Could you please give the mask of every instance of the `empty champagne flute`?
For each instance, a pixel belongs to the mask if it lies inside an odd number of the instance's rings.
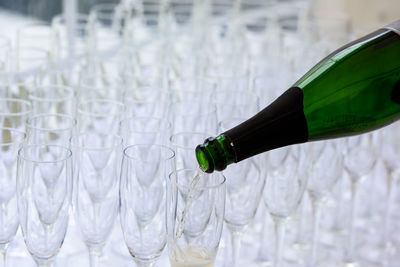
[[[53,29],[50,24],[46,23],[38,22],[34,22],[36,23],[31,23],[24,25],[18,29],[17,33],[17,37],[16,44],[18,49],[25,44],[29,44],[32,48],[44,49],[47,51],[49,51],[53,61],[55,62],[58,58],[59,54],[60,43],[58,31]]]
[[[78,129],[81,132],[85,132],[98,133],[103,134],[112,133],[116,134],[119,130],[119,125],[120,121],[124,118],[125,112],[125,105],[120,102],[108,99],[89,99],[87,100],[81,101],[78,105],[77,115]]]
[[[75,115],[75,94],[73,88],[67,86],[57,85],[46,85],[37,87],[29,93],[28,99],[29,99],[32,105],[32,111],[33,115],[47,113],[52,113],[65,114],[73,116]]]
[[[68,148],[52,145],[27,145],[20,149],[18,154],[17,177],[17,195],[19,219],[26,246],[38,266],[53,266],[54,260],[62,245],[67,231],[71,200],[72,188],[72,152]]]
[[[353,266],[357,264],[357,257],[354,250],[356,246],[356,236],[355,221],[357,214],[357,194],[360,183],[364,181],[370,173],[375,163],[375,156],[370,143],[370,135],[367,134],[355,137],[350,137],[347,142],[354,145],[348,149],[349,151],[344,160],[344,166],[349,175],[350,180],[351,192],[350,214],[347,237],[345,241],[345,249],[343,261],[346,264],[352,264]]]
[[[26,122],[27,142],[29,144],[47,144],[60,145],[65,147],[69,147],[71,138],[75,129],[76,124],[76,120],[72,116],[61,114],[40,114],[29,117]]]
[[[74,176],[75,180],[74,187],[74,208],[76,220],[85,243],[89,250],[90,266],[99,266],[102,254],[103,248],[112,231],[115,220],[118,214],[119,199],[118,196],[121,162],[122,150],[122,138],[116,135],[107,135],[95,132],[93,133],[85,133],[74,136],[71,140],[71,146],[74,153]]]
[[[264,202],[268,209],[274,222],[275,238],[275,248],[273,266],[278,267],[283,266],[282,260],[283,244],[284,246],[285,227],[286,219],[291,215],[292,215],[299,205],[306,187],[307,177],[304,172],[298,168],[300,161],[305,158],[300,156],[300,149],[298,145],[290,148],[290,152],[286,154],[281,166],[279,167],[279,171],[272,172],[268,172],[263,197],[264,195]],[[269,152],[273,153],[274,151]]]
[[[172,124],[173,129],[173,133],[182,132],[203,131],[215,134],[217,131],[217,120],[216,107],[214,104],[205,102],[205,103],[194,101],[193,102],[187,101],[179,101],[171,104],[169,112],[169,118]]]
[[[394,124],[381,130],[377,139],[379,146],[377,150],[379,158],[376,160],[381,159],[387,171],[386,176],[386,194],[384,200],[383,214],[381,224],[382,222],[382,231],[380,236],[378,236],[377,240],[371,241],[366,244],[361,248],[364,258],[371,262],[378,264],[382,264],[382,266],[388,266],[390,254],[393,254],[394,250],[393,242],[391,240],[391,232],[390,230],[394,223],[391,219],[393,215],[393,211],[396,200],[397,190],[398,183],[400,179],[400,163],[398,159],[400,155],[400,143],[398,139],[398,134],[400,129],[397,124]],[[377,201],[376,198],[371,200],[372,202]]]
[[[171,173],[167,182],[167,218],[168,246],[170,263],[172,267],[213,267],[222,232],[225,205],[225,196],[226,192],[225,179],[222,173],[213,173],[211,174],[201,173],[196,169],[181,169]]]
[[[132,117],[125,119],[120,122],[120,132],[123,139],[124,147],[135,144],[158,144],[165,145],[167,142],[170,135],[171,125],[169,122],[164,119],[159,118],[155,117]]]
[[[265,177],[261,172],[258,160],[258,158],[251,158],[239,164],[235,164],[228,168],[223,172],[227,179],[226,185],[227,191],[225,214],[225,222],[231,235],[231,246],[232,250],[231,255],[232,257],[229,266],[241,266],[245,264],[240,257],[241,240],[246,228],[252,221],[257,211],[263,191],[265,183]],[[246,119],[238,118],[229,118],[219,122],[219,127],[221,132],[228,130],[244,121]]]
[[[25,134],[22,132],[14,129],[1,127],[0,130],[1,135],[0,144],[0,202],[0,238],[1,266],[6,266],[7,255],[6,254],[9,244],[13,241],[19,225],[17,207],[16,181],[17,161],[18,151],[22,146],[25,139]]]
[[[323,141],[319,142],[314,142],[304,147],[307,151],[308,173],[308,177],[307,190],[311,199],[312,217],[312,226],[311,249],[310,257],[308,262],[310,267],[317,266],[318,258],[317,259],[318,251],[319,233],[322,208],[330,194],[331,189],[339,178],[342,171],[343,164],[342,159],[342,153],[338,149],[337,144],[333,141]]]
[[[25,132],[25,123],[31,112],[32,111],[31,104],[27,101],[15,98],[0,98],[0,127],[13,128]]]
[[[138,87],[131,85],[124,92],[123,101],[126,106],[127,110],[127,117],[139,117],[152,116],[162,118],[168,113],[169,98],[167,93],[158,88],[147,86],[142,87]],[[129,85],[123,85],[126,87]]]
[[[290,147],[284,147],[282,148],[276,149],[265,154],[264,159],[263,165],[265,169],[262,175],[264,175],[266,180],[270,172],[274,174],[278,175],[280,168],[284,163],[287,157],[290,152]],[[271,220],[263,220],[262,224],[261,243],[257,255],[257,261],[265,264],[270,265],[272,261],[270,258],[271,243],[269,234],[267,230]],[[264,207],[267,213],[268,210],[264,202]]]
[[[0,50],[1,48],[0,57],[0,71],[9,71],[10,69],[10,62],[11,44],[10,39],[4,36],[0,36]]]
[[[167,147],[161,145],[151,144],[141,144],[137,145],[128,146],[124,151],[121,174],[120,195],[120,220],[125,242],[131,255],[138,266],[153,266],[162,253],[167,241],[166,216],[166,183],[168,176],[175,168],[174,159],[174,152]]]

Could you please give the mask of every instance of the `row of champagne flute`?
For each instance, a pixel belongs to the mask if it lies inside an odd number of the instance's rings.
[[[41,143],[23,145],[25,133],[3,127],[2,134],[4,143],[5,167],[9,172],[4,177],[9,183],[4,188],[11,190],[11,194],[4,194],[2,215],[15,216],[6,223],[13,223],[12,228],[2,223],[2,231],[13,231],[3,243],[6,247],[16,233],[18,222],[15,215],[17,208],[14,202],[18,199],[19,219],[27,248],[39,266],[47,266],[53,261],[64,240],[68,223],[68,212],[72,194],[74,202],[74,210],[83,240],[88,247],[92,267],[96,265],[103,247],[113,228],[114,221],[117,217],[119,202],[128,204],[122,206],[127,217],[120,217],[128,247],[134,257],[140,262],[152,262],[160,255],[166,243],[166,223],[165,219],[166,191],[166,178],[173,169],[174,152],[166,147],[153,144],[130,146],[122,153],[122,138],[115,135],[107,135],[96,132],[76,135],[71,138],[71,150],[50,139],[58,133],[47,128],[35,129],[36,134],[45,135],[44,139],[36,140]],[[203,189],[217,195],[220,200],[216,203],[212,200],[208,205],[219,205],[217,217],[223,219],[225,191],[217,188],[225,182],[223,176],[217,184],[211,179],[202,179]],[[214,245],[210,249],[215,250],[218,246],[222,225],[220,221],[216,232]],[[118,199],[118,190],[125,192],[123,200]],[[177,181],[171,183],[170,187],[178,186],[177,178],[169,178]],[[123,170],[121,174],[121,156],[124,155]],[[33,135],[34,131],[27,127],[28,136]],[[124,184],[119,188],[120,175]],[[190,175],[182,175],[184,179],[191,179]],[[154,199],[154,193],[158,194],[159,198]],[[18,147],[22,147],[19,151],[17,158]],[[15,174],[18,180],[15,184]],[[170,209],[174,209],[173,202]],[[178,173],[170,175],[175,177]]]
[[[296,207],[299,203],[299,199],[301,196],[305,188],[304,184],[304,176],[300,176],[293,173],[296,169],[296,159],[292,162],[288,162],[283,166],[290,166],[290,170],[287,176],[284,175],[287,174],[283,171],[279,174],[273,173],[268,177],[265,191],[264,192],[264,200],[268,207],[272,215],[277,217],[280,219],[276,222],[281,222],[282,218],[285,218],[292,213]],[[251,186],[247,183],[253,182],[257,184],[258,179],[254,179],[257,175],[252,175],[248,176],[250,180],[241,181],[246,185],[245,187],[242,183],[243,188],[238,188],[234,177],[239,177],[238,179],[246,177],[246,173],[251,174],[253,173],[252,168],[257,172],[257,167],[254,162],[249,162],[247,163],[254,166],[254,167],[248,167],[237,165],[239,169],[234,172],[230,172],[229,178],[233,179],[228,184],[229,192],[233,195],[227,197],[227,214],[224,219],[227,220],[228,225],[231,225],[236,219],[243,220],[245,215],[241,214],[241,210],[234,210],[240,208],[240,206],[231,206],[237,195],[242,189],[244,193],[243,197],[250,197],[250,200],[257,202],[257,197],[254,195],[245,194],[246,190],[245,188]],[[318,202],[318,200],[324,197],[324,189],[328,188],[333,183],[332,179],[336,179],[334,173],[332,173],[328,180],[322,179],[318,176],[326,174],[316,171],[315,173],[311,172],[311,174],[316,176],[313,181],[312,175],[310,178],[312,182],[308,184],[308,190],[311,196],[318,199],[312,201],[314,204],[313,206],[315,210],[315,205],[320,205],[321,202]],[[362,162],[367,162],[370,163],[361,167],[370,168],[371,166],[371,155],[366,154],[363,147],[360,152],[359,150],[354,150],[357,152],[353,152],[355,159],[352,161],[348,160],[349,164],[346,169],[364,173],[360,176],[360,174],[357,174],[353,176],[356,182],[358,181],[359,177],[363,176],[364,176],[367,170],[361,168],[361,171],[359,166],[351,166],[351,164],[359,164],[359,156],[363,157],[367,156],[368,161],[363,158]],[[104,160],[100,157],[93,162],[93,151],[92,151],[99,141],[98,138],[93,138],[96,136],[80,136],[81,139],[95,145],[88,147],[88,160],[90,160],[89,164],[90,163],[94,165],[104,162]],[[322,148],[317,146],[317,148],[313,148],[314,153],[318,155],[323,156],[321,161],[327,160],[334,155],[333,152],[320,154]],[[279,162],[279,159],[287,160],[292,157],[287,158],[288,156],[288,151],[282,151],[283,154],[275,153],[278,159],[273,159],[272,162]],[[303,182],[299,183],[299,187],[294,187],[291,183],[295,177],[303,177],[298,179]],[[334,144],[332,144],[322,146],[325,152],[328,152],[334,148]],[[286,190],[282,190],[282,184],[278,187],[278,191],[276,191],[276,183],[282,183],[287,186]],[[150,160],[149,155],[151,154],[145,154],[149,151],[148,147],[147,149],[142,149],[142,153],[147,155],[147,161]],[[337,171],[342,170],[333,164],[332,169]],[[322,163],[323,164],[315,168],[327,167],[327,165]],[[238,225],[234,225],[237,232],[239,227],[240,230],[240,224]],[[109,142],[114,142],[110,141],[103,140],[102,144]],[[243,198],[238,199],[236,198],[236,201],[243,201]],[[250,211],[249,219],[247,220],[251,220],[252,216]],[[287,196],[283,197],[283,192],[286,192]],[[279,261],[279,254],[277,251],[278,255],[276,261]],[[246,171],[239,171],[243,167]],[[51,166],[48,172],[55,166]],[[50,176],[47,181],[49,182],[51,181]],[[317,217],[318,211],[314,211]],[[277,228],[279,234],[281,228]],[[245,214],[249,211],[248,210],[244,210]],[[89,215],[88,214],[84,214],[85,218]],[[102,153],[109,156],[109,153]],[[95,186],[95,190],[100,188]],[[228,211],[233,213],[229,215]],[[234,226],[228,226],[229,229]],[[77,161],[82,163],[85,161],[81,161]],[[260,185],[256,186],[256,187],[260,188]],[[274,175],[279,175],[275,178]],[[193,178],[193,175],[188,177]],[[43,219],[46,220],[44,216],[43,214]],[[11,134],[9,132],[6,136]],[[186,134],[189,136],[194,136],[192,135]],[[340,176],[337,174],[336,178]],[[260,178],[261,182],[264,180]],[[280,245],[278,242],[278,249]],[[155,163],[152,160],[151,163]],[[89,163],[85,163],[86,166]],[[287,179],[283,179],[284,176]],[[257,208],[257,205],[253,206]],[[225,175],[228,176],[227,172]],[[59,149],[60,148],[54,147],[55,148]],[[96,195],[95,193],[92,197]],[[235,218],[237,216],[240,218]],[[92,157],[89,155],[92,154]],[[316,235],[316,232],[313,234]],[[45,153],[49,153],[48,151]],[[236,191],[234,190],[236,187]]]

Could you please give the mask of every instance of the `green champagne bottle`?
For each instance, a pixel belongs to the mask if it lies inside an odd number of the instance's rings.
[[[201,169],[207,173],[224,170],[230,164],[269,150],[289,145],[311,141],[361,134],[387,125],[400,118],[400,20],[342,47],[330,54],[316,65],[270,105],[246,121],[214,138],[210,137],[196,147],[196,157]]]

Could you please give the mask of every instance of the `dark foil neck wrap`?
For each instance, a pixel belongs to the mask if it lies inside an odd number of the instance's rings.
[[[277,148],[288,145],[306,142],[308,139],[308,129],[306,120],[303,109],[303,93],[301,89],[297,87],[292,87],[283,94],[270,105],[260,112],[248,120],[222,134],[231,142],[230,148],[234,149],[235,163],[260,153]]]

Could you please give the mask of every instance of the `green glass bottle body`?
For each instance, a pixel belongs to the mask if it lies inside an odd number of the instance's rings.
[[[360,134],[385,126],[400,118],[400,20],[344,46],[333,52],[316,65],[270,105],[248,120],[214,138],[209,138],[196,148],[196,156],[201,169],[207,172],[220,171],[230,164],[269,150],[293,144]]]

